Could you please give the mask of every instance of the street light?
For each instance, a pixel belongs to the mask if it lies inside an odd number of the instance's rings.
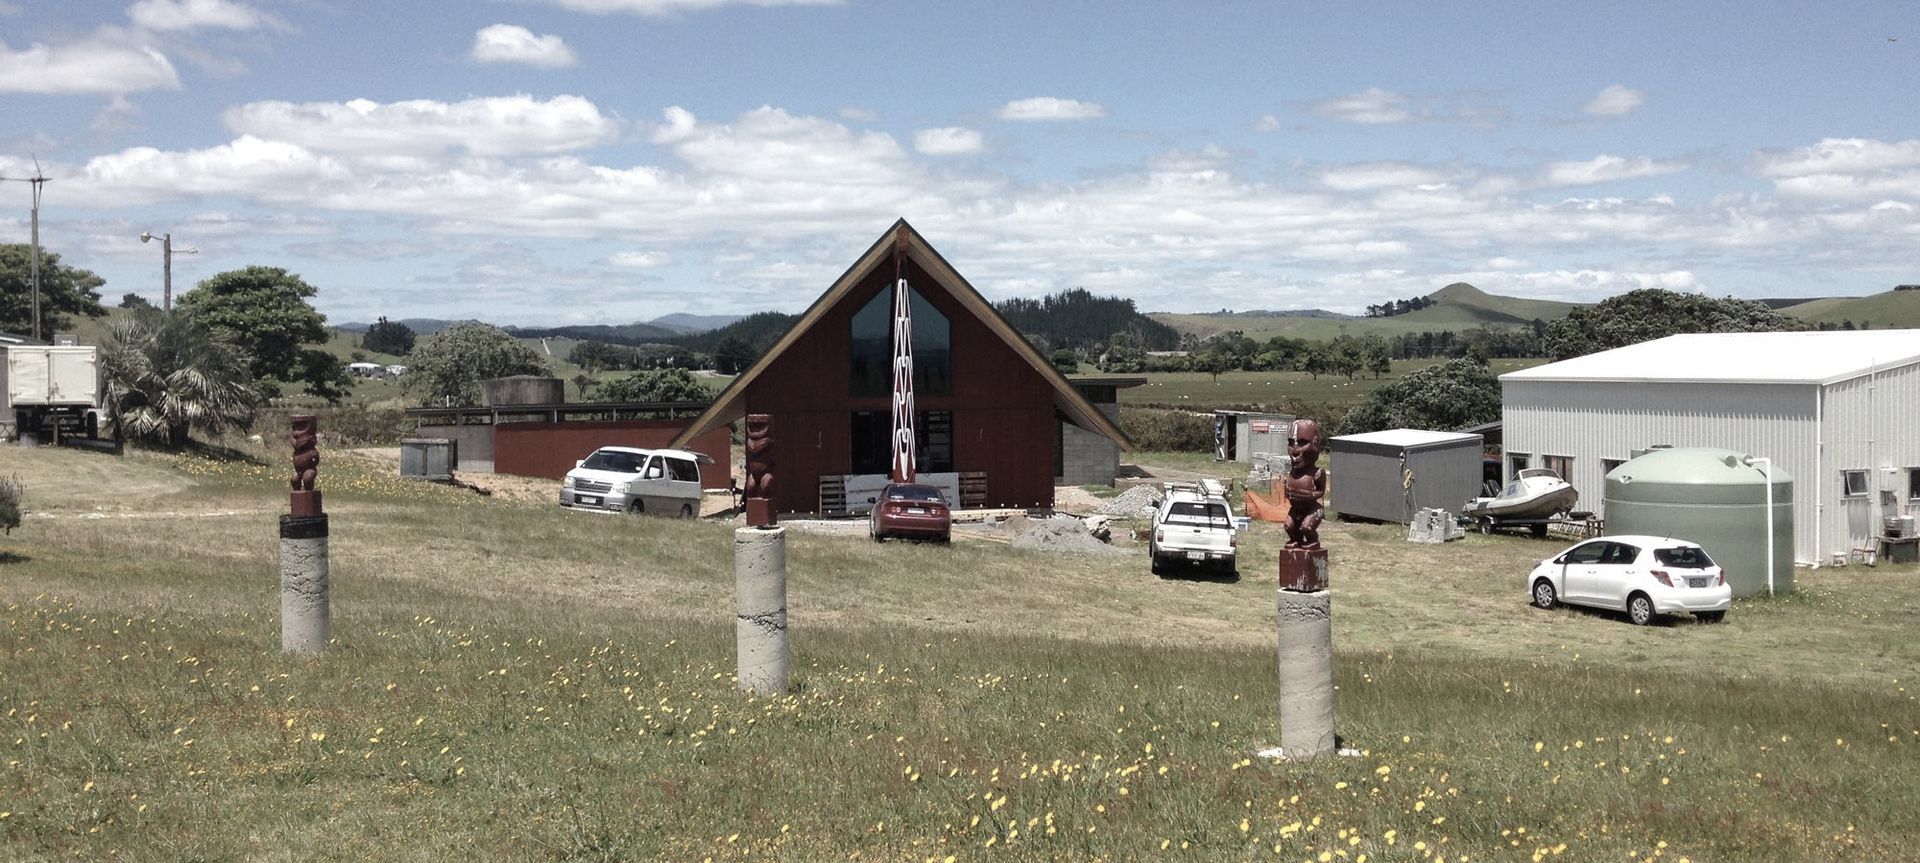
[[[163,245],[163,311],[170,312],[171,306],[171,259],[176,250],[172,246],[170,233],[159,235]],[[143,232],[140,238],[143,244],[156,238],[151,232]],[[178,250],[181,254],[196,254],[198,249],[191,247],[184,247]]]

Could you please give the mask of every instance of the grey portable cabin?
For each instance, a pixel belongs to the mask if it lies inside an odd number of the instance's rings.
[[[1342,516],[1406,524],[1423,508],[1438,508],[1458,513],[1466,500],[1477,495],[1481,489],[1483,436],[1478,434],[1396,429],[1330,438],[1331,471],[1328,507]]]
[[[1253,463],[1255,453],[1279,454],[1283,459],[1287,452],[1286,442],[1294,416],[1285,414],[1261,413],[1233,410],[1215,410],[1215,460]]]

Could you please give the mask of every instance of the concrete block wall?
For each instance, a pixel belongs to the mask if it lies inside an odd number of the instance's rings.
[[[1062,475],[1055,479],[1058,485],[1113,485],[1119,469],[1119,451],[1116,443],[1106,437],[1063,422],[1061,439],[1062,455]],[[1118,404],[1104,403],[1096,406],[1117,425],[1119,409]]]

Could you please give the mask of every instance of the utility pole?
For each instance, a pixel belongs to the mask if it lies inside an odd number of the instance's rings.
[[[40,288],[40,262],[38,234],[38,213],[43,185],[48,179],[41,172],[36,158],[35,163],[35,175],[30,178],[12,178],[0,177],[0,181],[11,180],[30,183],[32,187],[31,225],[30,278],[32,289],[31,324],[31,337],[37,341],[41,339]]]
[[[171,313],[171,259],[174,253],[169,232],[160,236],[163,246],[163,312]],[[144,232],[141,237],[143,244],[156,238],[151,232]],[[197,249],[192,247],[184,247],[179,251],[184,254],[197,254]]]

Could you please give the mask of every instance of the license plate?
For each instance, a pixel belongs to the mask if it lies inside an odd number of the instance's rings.
[[[1687,580],[1690,587],[1695,588],[1702,588],[1707,587],[1711,584],[1711,579],[1706,577],[1689,577]]]
[[[596,496],[578,496],[577,502],[590,505],[603,505],[603,498]]]
[[[923,515],[927,512],[922,508],[912,508],[910,507],[905,510],[908,514],[919,515]]]
[[[1206,559],[1206,554],[1202,552],[1197,552],[1191,551],[1186,553],[1186,556],[1188,560],[1198,561]]]

